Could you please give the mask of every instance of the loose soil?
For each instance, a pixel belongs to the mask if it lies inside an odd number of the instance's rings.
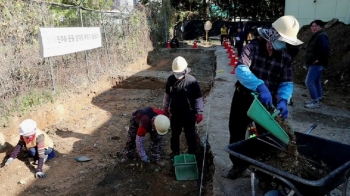
[[[328,35],[331,49],[330,54],[329,65],[324,69],[322,80],[324,93],[323,102],[328,105],[346,109],[350,111],[350,96],[348,96],[350,92],[350,45],[350,25],[346,25],[341,22],[337,22],[325,29]],[[312,35],[309,24],[301,28],[297,37],[304,42],[298,55],[294,58],[293,69],[294,69],[293,74],[294,80],[297,84],[301,84],[305,86],[305,81],[307,70],[304,66],[306,66],[305,63],[304,58],[308,42]],[[310,99],[308,94],[304,94],[305,100]],[[329,24],[332,22],[330,20]]]
[[[173,59],[178,56],[183,56],[188,62],[192,74],[198,81],[204,96],[207,96],[213,84],[216,58],[214,54],[215,50],[165,50],[161,53],[155,52],[150,53],[147,60],[141,61],[129,66],[121,75],[105,79],[92,86],[90,90],[78,95],[71,94],[59,100],[53,104],[44,105],[34,109],[31,113],[25,116],[16,116],[10,126],[0,129],[6,139],[7,148],[0,153],[0,158],[3,165],[19,139],[17,126],[24,118],[34,118],[38,123],[40,128],[47,132],[54,141],[56,157],[44,164],[44,171],[48,176],[44,179],[34,179],[35,166],[22,154],[10,165],[0,169],[2,195],[119,195],[198,195],[200,191],[204,194],[211,195],[212,188],[211,183],[213,168],[212,157],[209,147],[206,147],[206,158],[204,172],[203,167],[204,145],[199,147],[200,156],[196,157],[199,174],[198,180],[188,181],[177,181],[172,161],[166,159],[166,155],[170,153],[170,133],[165,136],[163,142],[163,157],[166,163],[165,167],[161,168],[152,163],[143,165],[136,154],[134,159],[124,163],[120,163],[123,148],[125,144],[127,133],[125,128],[129,125],[131,113],[139,108],[147,106],[162,108],[162,103],[166,79],[171,73],[171,64]],[[181,153],[187,153],[187,144],[182,133],[181,138]],[[88,162],[77,162],[74,158],[83,155],[92,159]],[[146,145],[147,152],[150,153],[148,139]],[[199,189],[202,182],[202,190]],[[204,175],[202,179],[202,170]]]
[[[203,195],[212,195],[212,187],[211,178],[214,168],[209,146],[204,141],[199,149],[204,155],[204,147],[206,147],[205,169],[202,168],[203,157],[198,157],[197,164],[200,174],[204,174],[202,182],[201,176],[196,181],[177,181],[172,161],[166,161],[166,166],[161,168],[153,164],[143,165],[137,157],[126,163],[120,163],[121,154],[125,143],[127,133],[124,128],[129,125],[130,114],[136,109],[147,106],[162,108],[162,102],[166,78],[171,74],[171,62],[177,56],[184,56],[192,69],[191,74],[196,77],[205,97],[209,92],[215,75],[216,63],[214,50],[207,49],[207,45],[198,45],[199,49],[191,49],[193,43],[188,41],[189,45],[185,44],[181,46],[189,49],[177,50],[167,49],[160,53],[156,52],[150,52],[147,59],[143,59],[128,67],[122,73],[111,78],[105,78],[97,83],[91,85],[88,90],[73,94],[62,95],[55,103],[38,106],[25,115],[17,114],[8,125],[4,125],[0,130],[4,135],[7,147],[0,152],[1,167],[2,167],[18,141],[18,123],[27,118],[34,118],[38,123],[39,127],[48,133],[54,140],[56,153],[56,157],[45,164],[44,169],[48,176],[44,179],[34,179],[35,170],[31,163],[20,154],[16,160],[10,165],[0,169],[0,174],[2,195],[130,195],[198,195],[201,189]],[[324,74],[324,85],[325,93],[323,103],[335,108],[350,109],[349,86],[350,76],[349,67],[350,53],[349,26],[341,23],[336,23],[327,30],[332,44],[331,62]],[[321,128],[316,134],[348,144],[350,140],[347,132],[337,129],[350,127],[348,119],[338,115],[325,114],[316,110],[300,110],[294,107],[293,121],[309,123],[319,122]],[[303,49],[294,60],[294,81],[302,85],[307,71],[303,69]],[[309,27],[302,27],[298,37],[306,43],[310,36]],[[163,157],[170,153],[169,133],[164,137],[163,148]],[[88,162],[78,162],[73,159],[83,155],[93,159]],[[186,153],[186,143],[182,133],[181,144],[181,152]],[[322,123],[335,128],[332,130],[322,130]],[[145,143],[149,154],[149,142]],[[303,98],[307,99],[308,95],[303,93]],[[294,97],[300,102],[301,97]],[[199,132],[203,125],[198,126]]]

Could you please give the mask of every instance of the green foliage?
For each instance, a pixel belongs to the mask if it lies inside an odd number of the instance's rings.
[[[32,108],[39,105],[51,102],[52,104],[55,100],[55,96],[56,98],[59,94],[53,94],[52,92],[48,91],[43,91],[37,90],[39,91],[34,91],[29,93],[25,95],[15,97],[12,99],[12,103],[8,104],[7,105],[3,102],[0,103],[0,111],[2,112],[2,116],[0,118],[0,122],[3,123],[13,116],[15,112],[17,112],[23,114],[28,111]]]
[[[163,0],[162,3],[152,1],[145,5],[149,10],[149,16],[148,14],[150,29],[151,27],[151,39],[155,47],[161,46],[165,46],[164,45],[167,41],[167,40],[171,39],[171,35],[170,31],[172,26],[174,26],[177,21],[176,19],[175,10],[171,5],[169,0]]]
[[[210,11],[209,16],[213,19],[230,19],[238,17],[253,20],[273,20],[279,17],[284,15],[285,1],[277,0],[268,0],[264,1],[258,0],[232,0],[228,1],[213,1],[213,4],[210,5]]]
[[[52,5],[50,10],[51,12],[51,16],[53,17],[54,25],[63,27],[76,26],[78,27],[81,26],[80,14],[78,9],[67,9],[63,7],[55,5]],[[79,1],[73,0],[61,0],[57,2],[57,0],[51,0],[51,2],[55,2],[63,4],[77,6],[81,6],[88,9],[95,10],[110,10],[110,9],[113,4],[113,0],[83,0]],[[94,18],[99,18],[100,16],[98,12],[90,12],[86,14],[83,14],[83,22],[85,18],[85,17]],[[84,26],[86,26],[85,23]]]
[[[18,108],[22,111],[28,111],[28,109],[38,105],[50,102],[54,102],[54,97],[52,93],[53,92],[45,91],[32,91],[34,92],[30,92],[21,99],[21,108]],[[16,100],[17,103],[18,101],[18,99],[14,99]]]

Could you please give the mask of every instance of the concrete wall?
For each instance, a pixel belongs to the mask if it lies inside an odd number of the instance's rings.
[[[336,17],[340,21],[346,24],[350,24],[350,0],[285,0],[285,15],[292,15],[296,17],[300,24],[300,28],[304,25],[308,25],[312,20],[319,19],[325,21],[329,21]]]

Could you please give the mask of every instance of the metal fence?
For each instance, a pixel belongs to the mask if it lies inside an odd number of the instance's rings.
[[[152,50],[154,44],[161,42],[157,37],[153,37],[153,46],[150,37],[151,32],[156,35],[162,34],[168,27],[163,24],[160,30],[152,26],[152,18],[157,11],[152,11],[140,5],[131,9],[127,6],[111,11],[92,10],[79,6],[71,6],[41,1],[8,1],[0,0],[0,5],[3,9],[0,13],[0,24],[1,28],[0,35],[0,63],[2,67],[0,71],[0,111],[2,115],[1,121],[10,116],[15,111],[22,111],[43,102],[53,100],[55,95],[64,92],[79,92],[83,90],[102,76],[113,76],[129,64],[134,62],[141,57],[145,57],[148,51]],[[103,47],[87,51],[47,58],[41,58],[39,54],[38,27],[80,27],[101,27],[103,42]]]

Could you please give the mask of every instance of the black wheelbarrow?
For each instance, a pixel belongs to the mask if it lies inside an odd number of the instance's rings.
[[[267,137],[272,138],[276,141],[279,142],[273,135],[269,133],[253,138],[234,143],[227,146],[225,150],[243,164],[250,168],[251,173],[252,195],[256,196],[255,180],[256,174],[261,173],[279,181],[287,187],[288,193],[285,195],[312,196],[322,196],[330,194],[331,191],[343,183],[342,195],[346,196],[347,184],[350,173],[350,145],[344,144],[330,140],[298,132],[295,132],[299,154],[315,162],[325,164],[330,169],[330,173],[320,179],[314,180],[308,180],[259,161],[254,158],[258,157],[262,153],[269,151],[278,151],[280,150],[260,140],[268,141]],[[284,145],[281,141],[282,147]]]

